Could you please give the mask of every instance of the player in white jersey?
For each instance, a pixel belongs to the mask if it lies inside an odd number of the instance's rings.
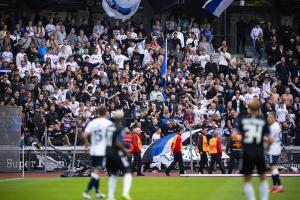
[[[271,111],[268,115],[267,122],[268,120],[269,126],[270,134],[272,138],[273,142],[270,146],[268,152],[269,163],[272,176],[273,184],[272,189],[271,187],[270,192],[283,192],[283,187],[281,184],[281,182],[278,169],[277,170],[277,165],[278,159],[281,153],[281,139],[282,137],[281,128],[279,124],[276,120],[276,113]]]
[[[100,106],[96,111],[97,118],[93,119],[87,126],[83,134],[84,143],[86,150],[89,145],[89,153],[92,159],[92,164],[94,168],[94,172],[91,174],[91,178],[85,191],[82,196],[87,199],[91,199],[89,192],[94,186],[96,190],[96,198],[105,198],[104,194],[100,193],[99,189],[99,185],[100,171],[103,166],[103,163],[106,152],[107,139],[106,135],[110,128],[114,126],[112,122],[105,118],[107,114],[107,110],[105,106]]]

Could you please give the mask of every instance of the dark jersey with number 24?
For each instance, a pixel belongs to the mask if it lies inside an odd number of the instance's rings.
[[[269,128],[267,123],[264,117],[262,116],[254,116],[250,114],[246,114],[242,116],[241,115],[238,124],[238,128],[243,137],[242,144],[243,148],[243,152],[247,154],[248,155],[259,156],[264,155],[264,136],[267,136],[269,133]]]

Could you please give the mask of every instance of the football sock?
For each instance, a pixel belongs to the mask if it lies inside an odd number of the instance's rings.
[[[260,199],[263,200],[268,200],[269,192],[269,188],[268,183],[265,179],[264,181],[261,181],[260,186]]]
[[[251,182],[245,182],[244,185],[244,191],[248,200],[255,200],[255,195],[253,186]]]
[[[131,189],[132,181],[132,174],[130,173],[126,173],[125,175],[124,173],[123,188],[123,195],[125,196],[129,195],[130,189]]]
[[[90,179],[90,180],[87,187],[85,191],[86,193],[90,193],[88,192],[92,189],[96,182],[96,180],[93,176],[93,172]]]
[[[273,186],[276,186],[277,181],[275,176],[272,172],[272,176]]]
[[[281,184],[280,176],[279,173],[278,169],[274,169],[272,172],[273,185],[277,185],[280,186]]]
[[[281,186],[281,181],[279,173],[277,176],[277,185],[280,186]]]
[[[108,191],[108,198],[110,199],[114,199],[114,195],[116,188],[117,183],[117,179],[118,177],[114,175],[112,175],[109,177],[109,181],[108,186],[109,186]]]
[[[99,185],[100,179],[99,175],[95,175],[97,176],[94,176],[95,182],[94,186],[95,186],[96,193],[99,193]]]

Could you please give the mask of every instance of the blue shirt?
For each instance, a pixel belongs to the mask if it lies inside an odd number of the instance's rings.
[[[40,47],[39,46],[38,50],[41,61],[44,61],[44,56],[47,52],[48,51],[47,47],[42,47],[44,46]]]
[[[205,36],[206,37],[206,41],[209,42],[213,34],[213,30],[210,28],[206,28],[201,31],[201,35]]]

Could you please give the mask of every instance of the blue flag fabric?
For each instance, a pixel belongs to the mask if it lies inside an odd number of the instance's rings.
[[[176,134],[177,133],[174,133],[163,137],[150,145],[145,151],[143,155],[142,162],[144,163],[159,162],[161,157],[165,154],[171,151],[171,146],[173,139]],[[189,138],[190,136],[190,131],[187,131],[182,133],[182,142],[183,142]],[[201,129],[196,129],[198,130],[193,130],[191,133],[193,135],[196,133],[201,131]]]
[[[208,0],[203,6],[202,8],[206,9],[209,12],[215,15],[215,16],[220,17],[220,16],[230,5],[233,1],[234,0]]]
[[[103,8],[108,16],[112,17],[116,19],[120,19],[123,21],[130,19],[137,11],[139,7],[141,0],[102,0],[102,4]]]

